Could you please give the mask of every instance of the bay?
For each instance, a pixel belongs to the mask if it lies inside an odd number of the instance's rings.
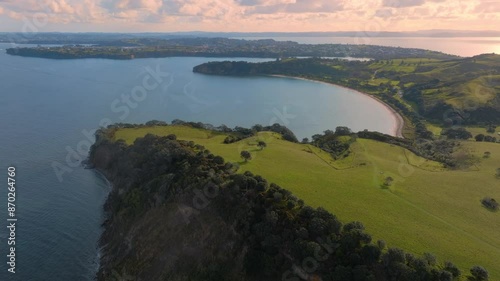
[[[215,58],[172,58],[119,61],[99,59],[69,60],[54,60],[9,56],[3,51],[9,44],[0,45],[0,162],[0,182],[6,182],[7,167],[16,166],[17,202],[16,275],[8,274],[5,255],[0,264],[0,280],[27,281],[50,280],[92,280],[98,265],[97,244],[103,219],[102,205],[109,191],[109,186],[103,177],[91,170],[85,169],[80,165],[92,141],[91,133],[104,122],[142,123],[153,119],[169,121],[176,119],[226,125],[231,127],[278,123],[288,126],[300,139],[344,124],[355,130],[369,129],[393,134],[397,120],[384,105],[369,97],[351,90],[322,83],[287,78],[265,77],[228,77],[208,76],[192,73],[192,67]],[[155,87],[148,87],[140,101],[128,98],[144,87],[145,77],[150,77],[149,83],[160,81]],[[8,234],[4,226],[0,232],[1,252],[6,253],[6,239]],[[7,202],[5,187],[0,196],[0,202]],[[54,166],[68,169],[58,176]],[[1,212],[4,223],[7,215],[4,207]],[[243,59],[251,61],[265,61],[265,59]]]

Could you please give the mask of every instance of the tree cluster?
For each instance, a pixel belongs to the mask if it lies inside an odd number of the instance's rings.
[[[323,135],[319,134],[313,135],[312,138],[311,144],[329,153],[334,159],[338,159],[348,157],[350,153],[350,145],[355,142],[357,137],[349,128],[345,127],[337,127],[335,131],[328,130],[324,131]]]
[[[265,131],[273,132],[281,134],[284,139],[288,141],[297,143],[298,141],[295,135],[291,130],[284,126],[277,123],[270,126],[255,125],[251,128],[235,127],[234,129],[225,131],[225,132],[230,134],[225,138],[224,143],[227,144],[233,143],[256,135],[258,132]]]
[[[472,134],[464,128],[447,128],[449,129],[444,129],[441,134],[442,135],[446,136],[449,139],[457,139],[466,140],[472,138]]]
[[[493,142],[493,143],[497,142],[497,141],[496,137],[494,137],[482,134],[479,134],[475,136],[475,140],[479,142]]]

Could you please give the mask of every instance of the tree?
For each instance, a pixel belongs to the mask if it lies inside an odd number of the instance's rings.
[[[254,125],[252,128],[252,130],[257,131],[255,132],[260,132],[264,130],[264,127],[262,125],[256,124],[258,125]]]
[[[484,141],[485,135],[483,134],[479,134],[475,136],[475,140],[479,142],[480,142]]]
[[[301,199],[300,198],[297,202],[298,205],[301,209],[304,205],[306,203]]]
[[[445,262],[444,270],[450,272],[453,276],[455,278],[459,277],[461,274],[461,272],[456,265],[451,262],[447,261],[448,262]]]
[[[387,266],[391,265],[393,263],[405,263],[406,261],[405,255],[404,251],[398,248],[389,248],[386,253],[383,254],[381,260],[384,265]]]
[[[424,253],[423,257],[426,262],[431,266],[435,266],[437,262],[437,260],[435,256],[433,254],[429,253]]]
[[[302,143],[305,144],[309,143],[309,139],[307,138],[303,138]]]
[[[343,126],[338,126],[337,128],[336,126],[335,134],[339,136],[351,135],[352,133],[351,129],[347,127]]]
[[[245,161],[246,163],[247,161],[252,159],[250,152],[246,151],[242,151],[240,154],[240,155]]]
[[[384,186],[389,186],[393,183],[394,179],[391,177],[387,177],[384,181]]]
[[[380,250],[384,250],[386,246],[386,242],[383,240],[379,240],[378,239],[377,244]]]
[[[452,128],[444,130],[443,131],[441,134],[447,136],[448,139],[463,139],[465,140],[473,137],[472,134],[465,129],[463,128],[459,128],[455,129]]]
[[[261,150],[266,147],[267,147],[267,144],[263,141],[258,141],[258,145],[257,145]]]
[[[334,131],[330,130],[325,130],[324,133],[324,135],[333,135],[336,133]]]
[[[485,142],[493,142],[493,143],[497,141],[496,137],[489,136],[485,136],[484,139]]]
[[[486,197],[482,199],[481,202],[482,203],[484,207],[493,211],[497,211],[499,207],[499,203],[494,199],[489,197]]]
[[[480,266],[475,266],[470,269],[471,274],[474,279],[472,280],[483,281],[488,280],[489,276],[489,275],[488,271],[484,268]]]
[[[218,165],[223,165],[224,163],[224,159],[220,156],[216,156],[213,158],[213,162]]]

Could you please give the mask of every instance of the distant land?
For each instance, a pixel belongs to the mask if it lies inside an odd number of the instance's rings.
[[[271,39],[250,40],[238,39],[197,37],[195,38],[174,38],[170,39],[150,38],[133,38],[98,41],[95,37],[92,45],[73,44],[61,46],[16,47],[7,49],[7,53],[11,55],[57,59],[105,58],[115,59],[155,58],[162,57],[185,56],[210,57],[243,57],[266,58],[301,57],[345,57],[379,59],[414,58],[427,58],[445,60],[459,57],[439,52],[413,48],[388,47],[384,46],[343,44],[301,44],[291,41],[278,41]],[[38,44],[48,44],[50,41],[39,41]]]
[[[408,32],[392,32],[384,31],[376,32],[360,30],[360,31],[315,32],[207,32],[201,31],[179,32],[155,33],[109,33],[95,32],[73,33],[50,32],[28,33],[14,33],[0,32],[0,43],[37,44],[98,44],[109,41],[136,38],[146,38],[167,39],[193,37],[224,37],[228,38],[239,37],[267,37],[271,38],[286,37],[446,37],[500,37],[500,31],[486,30],[481,31],[461,30],[427,30]]]

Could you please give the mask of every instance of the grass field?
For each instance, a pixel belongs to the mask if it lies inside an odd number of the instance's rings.
[[[473,265],[483,265],[489,272],[492,280],[500,280],[500,213],[489,211],[482,207],[480,200],[487,195],[500,200],[500,179],[495,179],[495,170],[500,167],[500,144],[467,142],[462,145],[482,160],[474,171],[447,171],[438,163],[423,159],[400,147],[369,140],[359,139],[352,147],[352,154],[347,158],[336,162],[326,153],[313,146],[282,141],[279,135],[262,131],[255,137],[231,144],[222,144],[225,135],[204,130],[178,126],[119,129],[115,135],[115,139],[122,139],[130,144],[138,137],[151,133],[158,135],[176,134],[179,139],[190,140],[203,145],[213,153],[222,156],[227,161],[240,163],[240,173],[248,170],[284,187],[313,207],[321,206],[337,215],[344,222],[357,220],[362,222],[375,239],[384,239],[389,246],[396,246],[416,254],[427,252],[435,253],[441,263],[447,260],[457,263],[465,276]],[[249,150],[254,158],[245,164],[239,156],[242,150]],[[389,188],[382,188],[383,180],[390,175],[396,180]],[[261,150],[256,146],[258,139],[267,142],[267,147]],[[484,151],[492,152],[489,159],[482,158]]]
[[[486,136],[490,136],[495,137],[498,139],[500,139],[500,127],[498,127],[494,133],[488,133],[486,130],[486,128],[478,127],[466,127],[465,129],[472,133],[473,136],[475,136],[479,134],[482,134]]]
[[[433,79],[438,79],[440,83],[423,91],[423,97],[426,102],[434,103],[438,101],[443,101],[460,109],[487,105],[495,108],[499,108],[498,102],[495,98],[500,90],[500,75],[496,74],[495,69],[500,66],[500,56],[491,54],[476,57],[449,61],[429,60],[424,58],[402,59],[375,61],[368,66],[369,70],[380,74],[385,72],[398,73],[397,79],[393,77],[385,75],[378,75],[378,79],[373,79],[368,83],[376,87],[381,83],[390,83],[394,85],[398,85],[400,80],[406,81],[404,87],[409,87],[418,82],[427,82]]]

